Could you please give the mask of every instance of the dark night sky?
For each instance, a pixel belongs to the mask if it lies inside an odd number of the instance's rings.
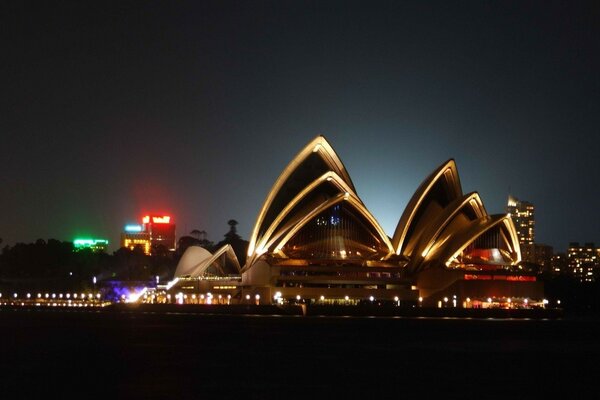
[[[600,11],[598,2],[508,1],[413,2],[339,1],[221,1],[56,2],[3,1],[0,5],[1,162],[0,235],[7,244],[53,238],[70,241],[76,234],[109,238],[115,251],[122,226],[149,212],[171,213],[176,220],[178,236],[196,228],[207,231],[209,240],[221,241],[229,219],[239,220],[238,232],[248,240],[257,213],[275,179],[291,159],[312,137],[323,133],[345,163],[360,196],[391,237],[407,201],[424,178],[448,157],[456,160],[464,192],[479,191],[489,213],[504,213],[508,193],[536,204],[536,240],[564,251],[569,241],[594,241],[600,244],[600,129]]]

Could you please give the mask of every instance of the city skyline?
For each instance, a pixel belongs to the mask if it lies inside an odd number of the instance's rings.
[[[354,182],[358,194],[390,237],[406,204],[425,176],[450,157],[457,162],[464,192],[478,191],[490,213],[504,213],[509,194],[535,205],[536,241],[565,252],[569,242],[600,242],[600,210],[592,206],[600,194],[598,174],[600,84],[597,75],[600,59],[598,7],[594,2],[459,2],[298,2],[132,2],[16,4],[2,5],[3,44],[7,61],[1,67],[3,116],[0,125],[4,140],[0,152],[3,161],[0,232],[4,245],[53,238],[66,241],[85,236],[108,239],[114,251],[124,226],[153,213],[173,216],[179,237],[195,229],[207,231],[209,240],[219,242],[228,230],[227,221],[235,218],[239,235],[248,240],[260,207],[278,173],[305,143],[320,133],[332,143]]]

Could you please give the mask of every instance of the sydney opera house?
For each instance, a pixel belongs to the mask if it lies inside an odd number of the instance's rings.
[[[363,302],[403,302],[407,304],[441,305],[445,302],[475,307],[501,303],[524,304],[543,298],[543,287],[533,271],[527,271],[520,265],[521,257],[517,234],[509,214],[489,214],[477,192],[463,193],[455,161],[451,159],[441,164],[418,187],[399,219],[393,236],[388,236],[360,198],[348,172],[329,142],[322,136],[318,136],[305,146],[283,170],[269,192],[258,214],[249,242],[245,264],[241,266],[231,246],[225,246],[213,254],[202,248],[193,246],[184,253],[175,272],[175,279],[165,288],[169,292],[203,301],[235,302],[251,301],[259,303],[308,302],[357,304]]]

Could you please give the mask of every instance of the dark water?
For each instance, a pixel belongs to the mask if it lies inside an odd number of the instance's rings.
[[[12,311],[0,309],[0,398],[43,399],[47,398],[190,399],[254,399],[325,398],[364,399],[395,398],[484,399],[597,398],[600,393],[600,325],[595,319],[526,320],[307,317],[235,316],[126,312]]]

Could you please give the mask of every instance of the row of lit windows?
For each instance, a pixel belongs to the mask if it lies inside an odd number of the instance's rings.
[[[149,240],[145,239],[125,239],[124,242],[124,247],[128,248],[132,250],[138,245],[139,245],[143,246],[144,252],[145,254],[149,255],[150,253],[151,242]]]

